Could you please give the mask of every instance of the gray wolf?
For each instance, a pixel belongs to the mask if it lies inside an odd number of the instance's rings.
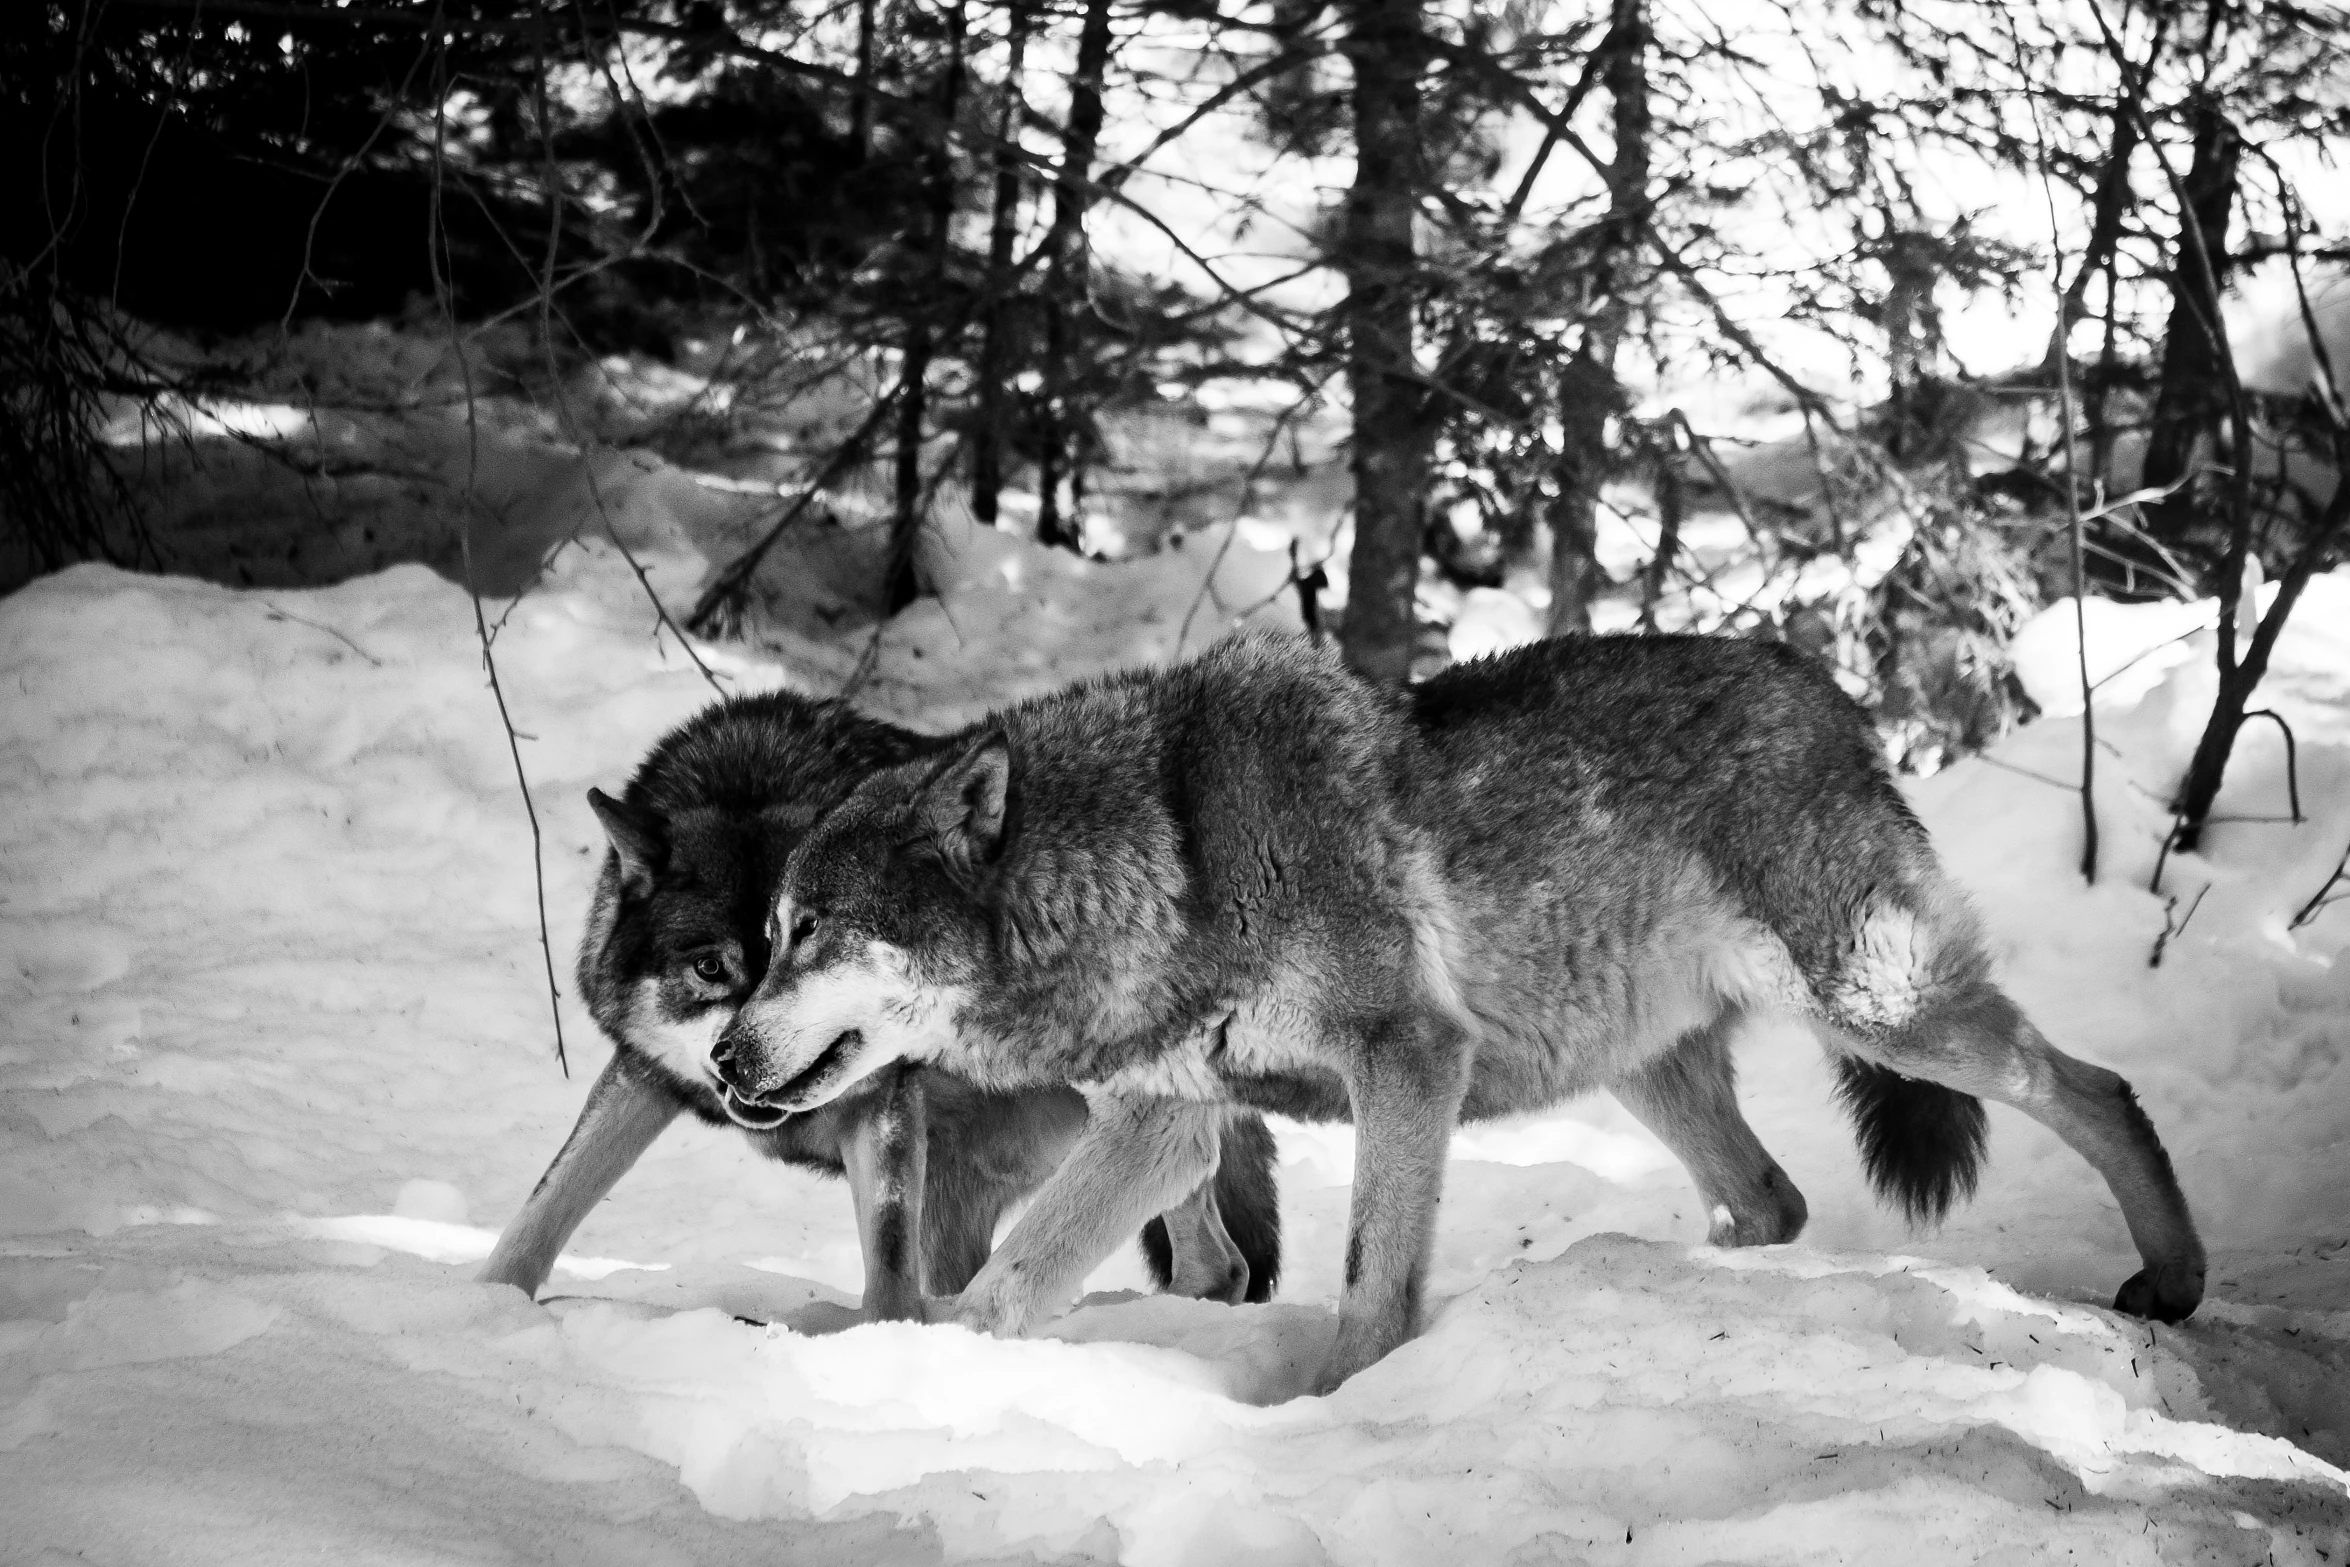
[[[1087,1127],[1085,1100],[1065,1086],[991,1092],[943,1072],[906,1067],[882,1074],[859,1091],[803,1116],[756,1108],[729,1096],[710,1068],[709,1051],[769,961],[765,932],[784,858],[808,826],[868,771],[923,756],[934,742],[831,706],[779,693],[717,703],[660,741],[618,800],[589,791],[610,842],[578,960],[578,989],[615,1048],[572,1133],[478,1276],[536,1293],[575,1227],[679,1114],[739,1127],[767,1155],[848,1179],[867,1273],[862,1313],[869,1319],[919,1318],[927,1293],[955,1294],[986,1259],[1001,1215],[1045,1180]],[[1160,1286],[1224,1300],[1268,1300],[1279,1274],[1279,1233],[1270,1133],[1255,1119],[1237,1127],[1214,1174],[1169,1202],[1144,1228],[1144,1250]]]
[[[1451,1129],[1608,1087],[1679,1157],[1707,1203],[1717,1245],[1782,1243],[1802,1229],[1806,1204],[1738,1111],[1728,1046],[1747,1015],[1793,1013],[1818,1026],[1879,1194],[1925,1220],[1972,1192],[1986,1144],[1985,1097],[2014,1106],[2054,1129],[2110,1184],[2145,1264],[2116,1298],[2120,1310],[2178,1321],[2201,1299],[2205,1256],[2162,1145],[2122,1078],[2057,1051],[1996,986],[1976,925],[1889,775],[1868,718],[1813,661],[1786,647],[1692,636],[1555,640],[1457,667],[1400,696],[1377,692],[1303,644],[1235,639],[1185,666],[1098,681],[1003,710],[938,751],[881,768],[805,836],[782,875],[766,975],[718,1044],[722,1076],[744,1102],[805,1113],[903,1060],[937,1063],[989,1088],[1079,1082],[1185,1154],[1137,1175],[1144,1135],[1075,1153],[1037,1202],[1095,1216],[1089,1242],[1203,1169],[1216,1115],[1235,1105],[1355,1122],[1359,1137],[1339,1321],[1324,1387],[1375,1361],[1414,1330]],[[1017,1332],[1053,1287],[988,1266],[954,1307],[962,1321]]]

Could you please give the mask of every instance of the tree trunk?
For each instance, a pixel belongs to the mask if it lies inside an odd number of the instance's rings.
[[[893,615],[917,598],[920,590],[914,563],[914,547],[922,518],[921,448],[927,410],[927,374],[935,349],[935,325],[929,314],[943,294],[951,236],[955,187],[950,134],[961,96],[965,31],[964,2],[958,0],[948,13],[947,52],[938,87],[938,114],[926,160],[929,196],[929,287],[918,297],[909,297],[902,347],[894,480],[894,507],[885,577],[885,613]]]
[[[1419,0],[1349,0],[1346,52],[1352,65],[1357,172],[1346,205],[1339,260],[1349,291],[1341,307],[1351,399],[1355,529],[1340,646],[1347,663],[1370,679],[1398,685],[1409,676],[1416,629],[1414,610],[1431,462],[1431,435],[1413,347],[1418,285],[1414,227],[1419,169],[1419,78],[1423,51]]]
[[[1650,435],[1654,492],[1659,521],[1659,541],[1643,582],[1640,628],[1645,631],[1657,630],[1657,608],[1667,584],[1672,563],[1679,550],[1686,509],[1683,471],[1681,461],[1682,424],[1677,416]]]
[[[2183,187],[2185,209],[2171,269],[2173,294],[2141,483],[2149,487],[2169,486],[2192,474],[2199,446],[2214,433],[2219,414],[2229,405],[2228,376],[2221,359],[2227,350],[2219,303],[2227,268],[2226,236],[2237,193],[2241,137],[2215,105],[2206,102],[2195,111],[2193,153]],[[2189,543],[2210,500],[2191,479],[2165,500],[2149,507],[2150,533],[2174,549]]]
[[[2087,477],[2096,485],[2109,485],[2115,433],[2109,410],[2119,359],[2118,322],[2119,313],[2117,269],[2110,252],[2105,263],[2105,309],[2098,361],[2083,377],[2083,418],[2087,431],[2090,456]],[[2125,560],[2123,590],[2128,597],[2136,594],[2136,567]]]
[[[1080,35],[1063,156],[1057,176],[1053,218],[1046,240],[1045,275],[1046,331],[1038,437],[1039,541],[1049,546],[1078,548],[1082,531],[1074,517],[1064,521],[1059,497],[1065,469],[1072,467],[1071,364],[1081,337],[1077,318],[1084,305],[1091,259],[1084,222],[1093,194],[1091,176],[1103,114],[1102,87],[1112,43],[1109,0],[1089,0]]]
[[[1555,493],[1545,510],[1552,534],[1550,635],[1587,634],[1592,628],[1591,608],[1607,582],[1596,560],[1596,526],[1599,497],[1610,463],[1606,442],[1606,420],[1615,403],[1616,389],[1611,361],[1595,356],[1588,342],[1560,372],[1556,394],[1562,444],[1553,468]]]
[[[2061,300],[2058,331],[2050,350],[2050,360],[2068,344],[2070,328],[2082,312],[2092,277],[2100,270],[2110,271],[2122,233],[2123,220],[2137,205],[2130,171],[2139,142],[2146,86],[2162,54],[2171,14],[2158,8],[2146,60],[2135,68],[2126,65],[2111,116],[2111,139],[2092,200],[2092,230],[2081,261]]]
[[[856,164],[861,168],[870,160],[872,148],[874,94],[872,79],[875,36],[875,11],[877,0],[859,0],[857,46],[852,105],[852,139]]]
[[[1576,355],[1559,377],[1561,449],[1555,472],[1556,495],[1548,508],[1552,531],[1550,632],[1555,635],[1590,631],[1592,605],[1607,583],[1596,559],[1596,522],[1600,491],[1613,464],[1607,443],[1607,421],[1622,403],[1615,362],[1631,316],[1626,274],[1646,226],[1651,131],[1646,60],[1652,41],[1647,0],[1614,0],[1612,26],[1604,42],[1611,52],[1602,76],[1611,96],[1615,145],[1608,173],[1609,211],[1590,265],[1589,309]]]
[[[1018,141],[1021,123],[1024,54],[1031,13],[1027,0],[1013,0],[1008,21],[1008,59],[1004,89],[1005,101],[999,127],[988,268],[985,283],[983,342],[977,378],[978,420],[972,439],[972,512],[982,525],[997,525],[1004,453],[1009,433],[1004,382],[1009,374],[1014,301],[1010,298],[1011,266],[1021,185]]]

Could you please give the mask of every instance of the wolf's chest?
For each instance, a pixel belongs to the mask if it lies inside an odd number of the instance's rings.
[[[1208,1101],[1232,1100],[1235,1081],[1329,1071],[1330,1062],[1313,1048],[1316,1037],[1313,1020],[1296,1007],[1272,998],[1259,998],[1211,1018],[1170,1045],[1124,1067],[1102,1085],[1116,1092]]]

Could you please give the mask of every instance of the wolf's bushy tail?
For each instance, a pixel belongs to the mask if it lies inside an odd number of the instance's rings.
[[[1278,1282],[1281,1264],[1281,1228],[1275,1167],[1276,1145],[1271,1130],[1257,1113],[1235,1115],[1222,1131],[1220,1164],[1215,1178],[1217,1203],[1227,1231],[1250,1270],[1245,1299],[1251,1304],[1270,1301]],[[1164,1290],[1172,1280],[1172,1249],[1163,1220],[1153,1216],[1139,1236],[1149,1272],[1156,1286]]]
[[[1837,1055],[1838,1095],[1851,1117],[1866,1172],[1882,1200],[1899,1205],[1911,1222],[1939,1222],[1956,1202],[1973,1196],[1986,1152],[1988,1129],[1986,1110],[1974,1096],[1846,1055]]]

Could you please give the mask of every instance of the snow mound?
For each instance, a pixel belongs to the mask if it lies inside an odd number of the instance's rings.
[[[1447,1181],[1426,1334],[1326,1399],[1294,1398],[1333,1328],[1353,1145],[1346,1128],[1282,1128],[1285,1282],[1275,1305],[1237,1309],[1147,1297],[1131,1254],[1097,1272],[1086,1304],[1032,1341],[991,1342],[948,1327],[854,1326],[856,1231],[841,1187],[763,1163],[730,1133],[673,1130],[586,1223],[545,1304],[469,1276],[568,1129],[605,1048],[566,995],[567,1080],[554,1065],[527,825],[464,595],[413,566],[319,591],[235,590],[82,567],[0,602],[0,997],[0,1500],[7,1560],[1116,1561],[1140,1564],[1978,1561],[2341,1562],[2350,1550],[2350,908],[2296,922],[2350,841],[2350,580],[2316,583],[2262,693],[2298,736],[2298,824],[2274,725],[2247,730],[2203,854],[2160,857],[2168,797],[2210,699],[2208,608],[2094,609],[2092,672],[2121,671],[2097,697],[2101,877],[2079,880],[2078,718],[2052,717],[1914,787],[1915,804],[1983,911],[2008,986],[2062,1046],[2128,1074],[2170,1146],[2213,1249],[2212,1299],[2189,1325],[2151,1328],[2102,1307],[2136,1262],[2114,1206],[2077,1157],[2038,1127],[1995,1110],[1993,1164],[1976,1203],[1924,1235],[1872,1206],[1811,1040],[1760,1028],[1743,1054],[1747,1112],[1813,1205],[1802,1245],[1716,1253],[1687,1180],[1635,1121],[1605,1097],[1460,1135]],[[1249,611],[1285,615],[1286,559],[1213,535],[1123,567],[951,539],[938,627],[910,630],[865,696],[895,718],[939,725],[1000,696],[1198,643]],[[539,814],[557,970],[566,967],[602,842],[582,791],[619,783],[648,743],[713,692],[612,552],[577,547],[547,590],[493,611],[498,663]],[[830,646],[784,664],[699,648],[720,686],[833,691],[856,650]],[[2034,690],[2077,680],[2067,605],[2023,641]],[[1524,632],[1500,606],[1471,629],[1501,641]]]

